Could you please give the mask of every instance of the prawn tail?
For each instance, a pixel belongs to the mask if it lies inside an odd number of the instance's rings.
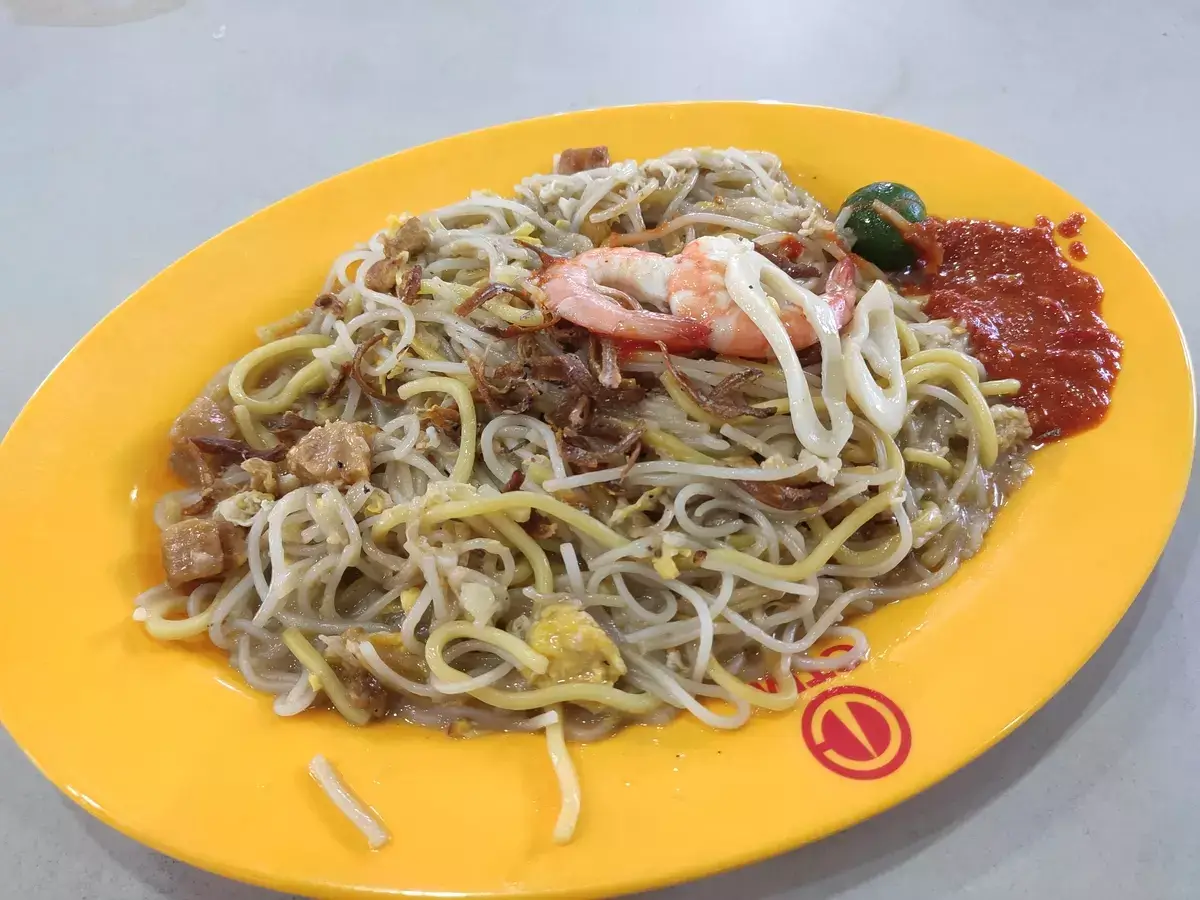
[[[848,255],[833,266],[828,276],[825,294],[826,299],[831,303],[849,301],[852,307],[855,296],[855,280],[856,266],[852,257]]]
[[[628,320],[611,336],[620,340],[655,344],[661,342],[673,353],[683,353],[694,352],[708,347],[711,331],[709,324],[697,319],[645,311],[630,315]]]

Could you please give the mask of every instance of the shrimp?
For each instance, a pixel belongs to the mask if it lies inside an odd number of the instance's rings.
[[[711,328],[707,347],[721,354],[745,358],[763,358],[772,354],[765,337],[729,295],[725,287],[725,262],[705,244],[710,239],[700,238],[688,244],[680,254],[668,285],[669,305],[675,315],[703,321]],[[848,323],[853,313],[856,295],[854,280],[855,268],[853,261],[848,257],[835,265],[829,275],[823,298],[833,310],[839,331]],[[795,348],[799,350],[814,345],[818,339],[816,332],[800,307],[789,304],[780,309],[780,317]]]
[[[631,303],[636,309],[622,305],[612,294],[666,308],[668,304],[668,281],[676,263],[673,258],[631,248],[598,248],[568,259],[553,262],[544,272],[542,284],[547,308],[556,315],[596,333],[630,341],[663,342],[674,352],[689,352],[707,347],[710,327],[697,319],[643,309],[635,302]]]
[[[673,353],[709,349],[722,354],[747,358],[763,358],[772,355],[766,338],[730,296],[725,286],[725,257],[712,238],[700,238],[687,244],[679,255],[669,257],[633,248],[605,247],[587,251],[571,259],[548,261],[542,277],[546,306],[552,313],[591,331],[624,340],[665,343]],[[832,308],[840,330],[850,319],[855,303],[854,263],[848,258],[833,266],[823,297]],[[788,306],[779,313],[795,348],[803,349],[817,342],[817,334],[799,307]],[[670,314],[644,309],[640,302],[670,310]]]

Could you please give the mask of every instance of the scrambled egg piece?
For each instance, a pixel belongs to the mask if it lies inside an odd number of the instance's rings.
[[[547,673],[534,677],[534,686],[546,686],[563,682],[603,683],[612,684],[628,670],[615,645],[589,614],[569,604],[549,604],[539,611],[529,628],[526,639],[531,648],[549,659]]]
[[[242,491],[219,502],[216,508],[216,515],[233,524],[249,528],[254,517],[263,507],[268,509],[274,505],[275,499],[272,495],[257,491]]]
[[[680,568],[674,557],[678,557],[690,563],[693,558],[693,551],[687,548],[675,546],[664,542],[661,548],[659,555],[653,559],[653,567],[658,574],[665,579],[672,580],[677,578],[680,573]]]
[[[476,625],[485,625],[490,623],[492,619],[499,610],[499,604],[493,591],[485,585],[477,582],[465,582],[459,592],[459,604]]]
[[[1020,443],[1029,440],[1032,436],[1032,430],[1026,411],[1019,407],[997,404],[991,406],[990,410],[997,434],[999,452],[1004,453]]]
[[[364,515],[371,516],[381,514],[389,504],[390,499],[382,491],[374,490],[363,505],[362,511]]]
[[[646,491],[633,503],[628,505],[622,498],[617,508],[610,517],[608,524],[613,527],[618,525],[640,512],[646,512],[658,504],[657,498],[665,491],[665,487],[659,486]],[[620,503],[626,503],[623,507]]]
[[[403,590],[399,598],[399,601],[402,609],[406,614],[411,612],[422,591],[421,587],[410,587]]]
[[[680,566],[676,561],[676,556],[690,568],[695,556],[694,550],[680,545],[672,538],[676,536],[668,533],[663,536],[661,546],[658,554],[653,561],[653,567],[660,576],[668,580],[677,578],[680,573]]]

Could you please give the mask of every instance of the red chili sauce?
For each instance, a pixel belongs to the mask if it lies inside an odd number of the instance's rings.
[[[932,217],[916,227],[921,245],[932,240],[942,248],[942,261],[935,271],[926,271],[920,289],[930,294],[924,311],[933,318],[951,318],[961,322],[970,335],[972,351],[993,379],[1018,379],[1022,386],[1014,402],[1027,410],[1036,440],[1048,441],[1098,425],[1107,410],[1120,364],[1122,341],[1106,326],[1099,313],[1103,291],[1097,279],[1073,267],[1060,253],[1048,224],[1028,229],[990,221],[960,220],[941,221]]]
[[[1082,227],[1086,222],[1086,217],[1081,212],[1076,212],[1071,214],[1059,224],[1057,231],[1061,236],[1069,238],[1076,237],[1079,233]]]
[[[778,243],[777,248],[786,258],[794,261],[803,253],[805,248],[803,243],[798,239],[791,235],[786,235]]]

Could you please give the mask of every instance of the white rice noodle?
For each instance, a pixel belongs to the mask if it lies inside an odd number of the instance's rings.
[[[692,587],[677,580],[665,581],[666,586],[689,602],[695,611],[699,630],[699,641],[692,673],[693,680],[703,681],[711,654],[714,635],[714,622],[707,599]]]
[[[480,451],[489,470],[501,482],[507,481],[515,467],[500,460],[496,452],[495,442],[501,431],[518,434],[527,441],[532,441],[535,434],[548,457],[551,469],[556,479],[567,478],[566,466],[558,449],[558,443],[552,430],[545,422],[526,415],[508,414],[495,417],[484,428],[480,436]]]
[[[443,681],[435,676],[430,676],[430,684],[437,690],[446,695],[463,694],[486,687],[490,686],[514,671],[514,666],[508,663],[502,663],[484,673],[458,681],[448,682]]]
[[[629,543],[617,548],[595,556],[589,562],[589,569],[598,569],[628,558],[643,558],[652,555],[652,541],[648,538],[643,538]]]
[[[583,192],[573,209],[570,226],[572,231],[578,232],[583,223],[584,219],[592,209],[614,189],[617,183],[616,178],[602,178],[591,182]]]
[[[410,345],[415,336],[416,321],[414,314],[409,306],[402,303],[394,310],[402,322],[403,329],[399,338],[390,339],[387,345],[390,349],[376,365],[363,367],[364,374],[369,377],[377,378],[388,374],[396,367],[402,354]]]
[[[837,321],[828,303],[790,279],[779,269],[751,248],[748,242],[725,238],[707,238],[714,252],[726,258],[726,287],[731,297],[760,330],[768,342],[785,376],[792,420],[797,439],[809,451],[832,462],[840,453],[853,432],[853,417],[846,401],[846,383]],[[769,286],[776,300],[791,303],[801,308],[818,338],[822,354],[822,396],[827,407],[830,424],[828,428],[818,418],[801,364],[773,301],[764,288]]]
[[[895,435],[904,423],[907,401],[907,388],[901,365],[901,355],[891,291],[883,281],[877,281],[858,302],[848,334],[841,340],[848,391],[865,417],[888,435]],[[880,386],[875,377],[886,379],[886,387]]]
[[[582,599],[586,592],[579,561],[575,548],[570,542],[560,544],[560,552],[566,572],[568,583],[572,594],[578,598]]]
[[[225,636],[224,625],[226,619],[243,604],[247,602],[254,591],[255,582],[252,573],[248,572],[211,608],[209,630],[209,637],[215,645],[224,649],[229,649],[231,645],[229,639]]]
[[[371,850],[377,850],[389,842],[391,836],[384,826],[365,804],[355,796],[343,782],[327,759],[321,755],[316,755],[309,764],[309,773],[336,807],[366,838]]]
[[[684,687],[670,670],[637,653],[626,652],[626,661],[644,677],[640,681],[655,694],[670,704],[686,710],[702,722],[714,728],[730,730],[740,728],[749,718],[751,711],[749,704],[739,698],[727,696],[722,697],[734,706],[733,712],[725,715],[714,712],[702,704]]]
[[[444,696],[441,692],[428,685],[412,681],[396,672],[384,662],[373,645],[368,640],[353,643],[352,651],[362,664],[385,686],[401,692],[432,699],[437,699]]]
[[[561,805],[552,836],[556,844],[564,844],[570,841],[574,834],[581,808],[581,793],[578,779],[566,745],[560,707],[551,713],[555,718],[546,721],[547,746],[551,760],[559,785],[561,796]]]
[[[292,491],[276,502],[267,515],[268,546],[271,565],[271,578],[266,593],[262,597],[262,603],[252,620],[255,625],[263,626],[271,619],[290,593],[295,590],[301,573],[288,566],[283,545],[283,523],[288,516],[304,509],[312,492],[312,488],[299,488]]]
[[[688,479],[707,478],[726,480],[768,481],[791,478],[814,471],[818,468],[818,461],[810,458],[786,467],[777,468],[716,466],[667,460],[660,460],[636,464],[628,469],[627,479],[653,474],[674,474],[684,476]],[[627,467],[615,467],[563,478],[548,479],[542,486],[548,491],[561,491],[620,479]]]
[[[706,569],[731,574],[749,582],[787,594],[793,594],[801,596],[814,596],[817,592],[815,588],[803,583],[778,579],[762,575],[753,570],[745,569],[731,563],[714,562],[707,560],[700,565]]]
[[[287,693],[277,696],[273,704],[273,709],[276,714],[285,717],[296,715],[308,709],[315,699],[317,693],[312,684],[308,673],[305,669],[297,678],[295,684]]]
[[[686,508],[689,501],[699,494],[712,496],[716,493],[712,486],[704,483],[692,483],[680,489],[676,495],[674,502],[675,520],[685,532],[695,538],[711,540],[722,539],[743,529],[744,525],[739,519],[716,526],[706,526],[694,520]],[[704,517],[698,507],[697,515]]]
[[[333,618],[337,616],[335,604],[337,588],[348,567],[356,563],[361,553],[362,543],[358,525],[343,496],[336,487],[329,485],[319,485],[316,489],[318,496],[317,503],[332,504],[344,532],[326,537],[327,543],[332,545],[345,544],[338,557],[332,572],[327,578],[321,606],[322,617]]]
[[[616,562],[602,567],[592,566],[587,584],[587,593],[592,594],[600,593],[599,588],[605,579],[612,578],[618,594],[625,602],[628,611],[641,620],[651,624],[662,624],[674,618],[678,608],[677,603],[668,591],[665,595],[667,601],[660,612],[653,612],[645,608],[632,594],[625,582],[624,575],[633,575],[661,587],[664,581],[652,567],[632,562]]]

